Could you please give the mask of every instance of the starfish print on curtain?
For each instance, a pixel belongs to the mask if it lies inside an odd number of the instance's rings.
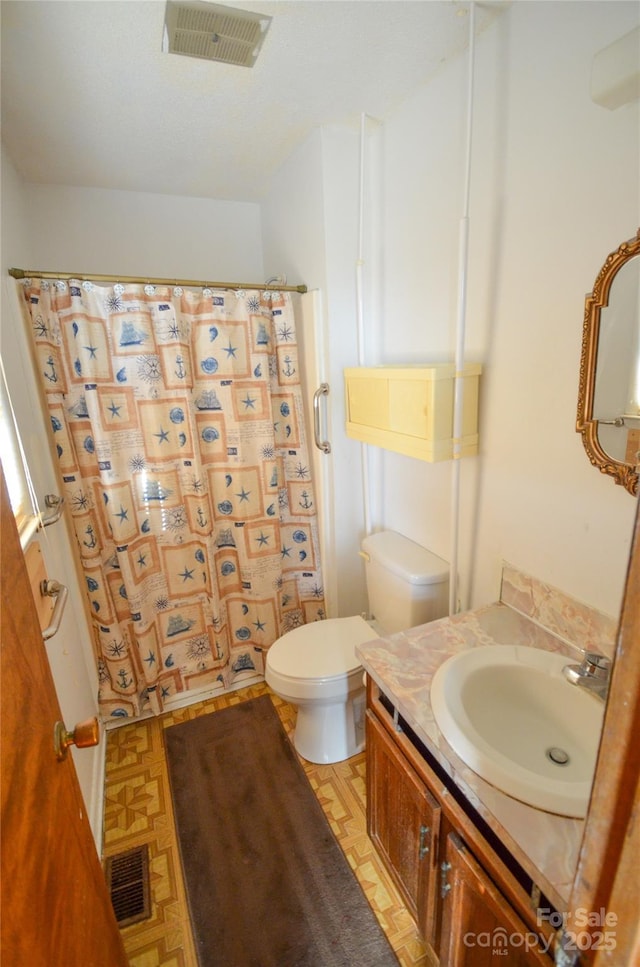
[[[30,280],[22,283],[24,302],[35,345],[38,369],[47,400],[53,439],[77,544],[91,613],[103,715],[124,717],[159,711],[177,695],[214,688],[225,690],[264,671],[264,653],[277,637],[301,623],[325,618],[315,500],[306,441],[293,307],[289,293],[185,288],[131,284],[108,286],[90,282]]]

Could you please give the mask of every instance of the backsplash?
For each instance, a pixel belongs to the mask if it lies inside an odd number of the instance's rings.
[[[554,587],[528,575],[505,563],[503,567],[500,601],[543,627],[566,642],[580,649],[596,651],[611,658],[615,649],[618,621],[603,613],[580,602]]]

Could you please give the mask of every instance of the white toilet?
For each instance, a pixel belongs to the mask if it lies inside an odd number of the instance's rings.
[[[329,763],[341,761],[358,753],[364,746],[365,693],[362,667],[355,653],[356,646],[384,634],[389,634],[422,624],[447,615],[449,566],[446,562],[418,544],[393,531],[381,531],[363,539],[361,555],[365,558],[368,598],[373,621],[369,623],[359,616],[329,619],[300,626],[277,639],[266,654],[265,681],[278,696],[297,707],[297,719],[294,738],[295,749],[307,760],[316,763]]]

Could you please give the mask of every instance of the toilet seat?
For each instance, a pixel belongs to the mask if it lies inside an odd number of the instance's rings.
[[[295,704],[300,701],[331,702],[347,697],[350,693],[362,687],[362,667],[355,653],[355,646],[378,637],[369,624],[360,615],[352,617],[329,619],[304,625],[292,630],[276,640],[267,653],[265,668],[265,681],[278,694]]]
[[[349,674],[360,669],[361,665],[355,653],[355,646],[377,637],[376,633],[360,615],[350,617],[328,619],[307,624],[294,629],[277,639],[269,650],[267,660],[272,671],[284,678],[326,681]]]

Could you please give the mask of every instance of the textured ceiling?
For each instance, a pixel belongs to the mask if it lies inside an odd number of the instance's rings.
[[[0,4],[2,36],[2,139],[17,169],[28,182],[95,187],[250,201],[260,200],[273,173],[314,128],[326,123],[357,123],[363,112],[381,120],[410,93],[433,76],[445,61],[465,48],[468,42],[468,4],[445,0],[283,0],[276,2],[235,1],[232,5],[272,16],[273,20],[255,67],[243,68],[161,52],[165,3],[161,0],[5,0]],[[476,33],[498,14],[505,4],[477,4]]]

